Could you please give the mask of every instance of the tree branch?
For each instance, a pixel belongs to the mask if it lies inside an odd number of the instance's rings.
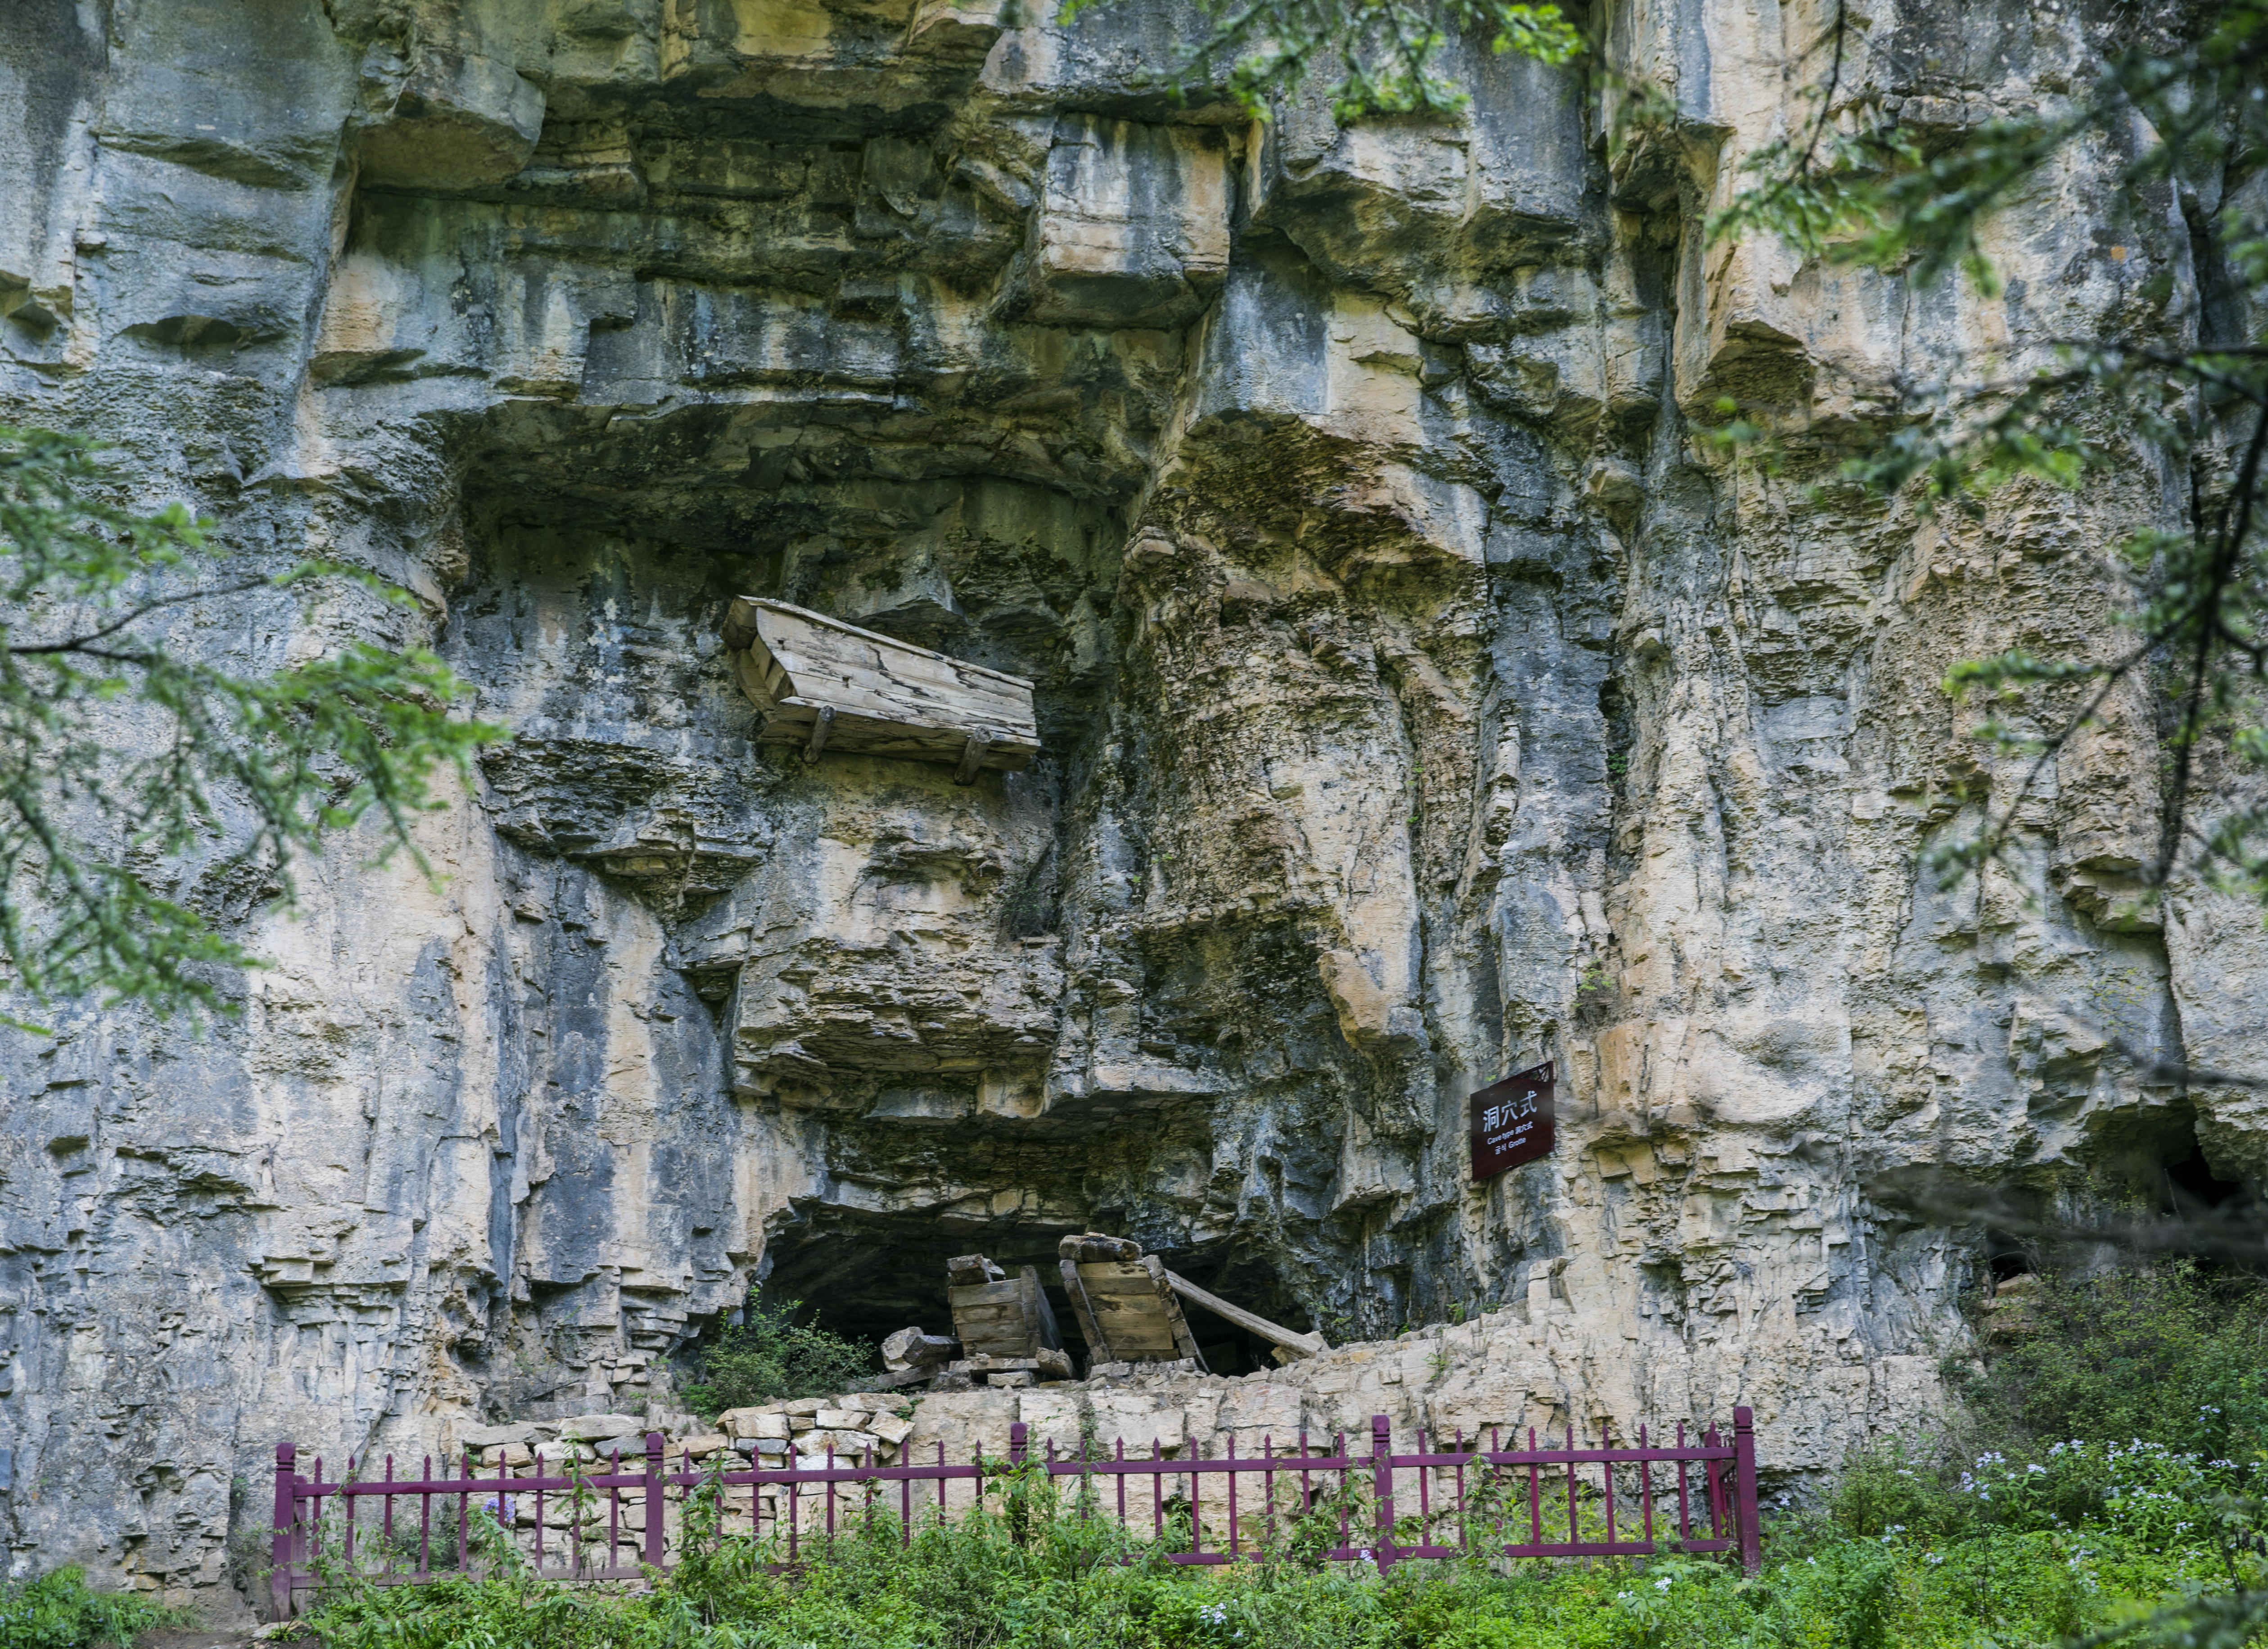
[[[264,577],[226,586],[205,587],[170,596],[152,599],[104,626],[77,637],[55,642],[12,644],[5,651],[14,655],[37,655],[63,652],[77,652],[106,659],[123,659],[130,662],[145,662],[147,655],[136,657],[102,652],[88,645],[158,610],[202,599],[234,595],[272,585],[276,580]]]

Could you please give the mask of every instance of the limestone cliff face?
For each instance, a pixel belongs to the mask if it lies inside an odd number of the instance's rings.
[[[2012,492],[1971,519],[1809,490],[1906,380],[2113,320],[2192,329],[2217,179],[2139,224],[2076,162],[1998,220],[2004,297],[1935,292],[1703,238],[1748,151],[1804,115],[1818,9],[1616,4],[1601,15],[1617,62],[1675,101],[1676,129],[1631,144],[1575,77],[1476,53],[1465,121],[1337,127],[1309,107],[1266,124],[1145,85],[1181,23],[1133,0],[1067,29],[988,0],[18,0],[1,50],[0,414],[114,440],[144,502],[191,498],[254,564],[319,553],[366,564],[418,593],[409,615],[344,595],[178,616],[217,655],[275,662],[354,633],[434,641],[517,737],[421,836],[438,878],[343,844],[304,872],[297,911],[224,839],[175,883],[273,961],[242,982],[243,1015],[207,1033],[81,1009],[0,1049],[0,1490],[19,1568],[72,1560],[192,1598],[225,1595],[228,1531],[258,1526],[273,1444],[421,1455],[468,1421],[667,1398],[667,1358],[761,1277],[859,1331],[942,1321],[940,1258],[976,1248],[1021,1263],[1084,1226],[1132,1233],[1195,1278],[1338,1341],[1485,1308],[1520,1355],[1483,1384],[1490,1405],[1665,1421],[1756,1400],[1772,1464],[1812,1467],[1924,1401],[1982,1260],[1978,1233],[1930,1228],[1867,1200],[1870,1175],[1919,1164],[2016,1174],[2040,1190],[2136,1143],[2234,1180],[2268,1168],[2258,1101],[2171,1082],[2162,1061],[2255,1067],[2268,954],[2257,915],[2196,888],[2129,910],[2161,812],[2151,707],[2126,702],[2026,806],[2017,869],[1944,892],[1918,859],[2010,791],[1936,684],[1953,660],[2006,645],[2105,645],[2110,598],[2093,556],[2118,530],[2176,519],[2189,489],[2147,451],[2082,500]],[[759,748],[718,629],[738,594],[776,595],[1036,681],[1044,756],[962,789],[945,766]],[[2051,8],[1898,0],[1853,40],[1848,88],[1944,128],[2065,93],[2094,26]],[[1476,1188],[1465,1170],[1465,1093],[1542,1057],[1568,1075],[1557,1155]],[[1781,475],[1721,456],[1696,430],[1721,395],[1778,408],[1820,438]]]

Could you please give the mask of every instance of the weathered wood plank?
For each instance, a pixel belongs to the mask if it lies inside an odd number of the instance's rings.
[[[839,753],[902,756],[917,760],[958,763],[966,748],[966,734],[959,730],[924,730],[901,723],[888,723],[843,713],[837,718],[827,747]],[[806,704],[781,705],[766,716],[757,735],[760,743],[806,745],[814,720],[813,707]],[[990,770],[1021,770],[1040,748],[1035,741],[994,743],[987,752],[983,765]]]
[[[1130,1331],[1115,1328],[1107,1331],[1114,1354],[1113,1361],[1141,1361],[1162,1358],[1170,1360],[1180,1355],[1176,1340],[1160,1325],[1156,1332]]]
[[[854,709],[881,705],[923,709],[941,718],[959,717],[981,722],[996,722],[1012,730],[1031,732],[1035,725],[1028,703],[1013,695],[986,689],[969,689],[953,683],[928,684],[909,683],[885,672],[851,666],[836,666],[784,652],[775,657],[797,684],[797,696],[821,696]]]
[[[1140,1246],[1132,1240],[1090,1232],[1061,1239],[1058,1245],[1059,1257],[1081,1263],[1099,1263],[1138,1260],[1140,1255]]]
[[[1083,1336],[1088,1345],[1090,1364],[1122,1360],[1113,1355],[1109,1343],[1101,1329],[1074,1260],[1065,1256],[1059,1260],[1059,1269],[1066,1292]]]
[[[1080,1274],[1091,1287],[1100,1286],[1116,1292],[1147,1290],[1150,1285],[1149,1273],[1138,1261],[1114,1261],[1085,1262],[1080,1264]]]
[[[1162,1263],[1156,1255],[1145,1255],[1141,1263],[1152,1278],[1158,1297],[1164,1307],[1175,1339],[1184,1356],[1196,1360],[1199,1368],[1204,1370],[1205,1366],[1192,1333],[1167,1280]]]
[[[1007,717],[1024,720],[1028,703],[1028,689],[990,673],[979,673],[958,661],[913,652],[891,654],[876,648],[843,649],[814,644],[811,636],[762,636],[764,649],[792,672],[814,671],[866,689],[995,704]]]
[[[905,642],[813,610],[769,598],[740,597],[733,601],[726,626],[727,645],[747,645],[747,642],[732,640],[737,627],[752,637],[761,629],[764,615],[781,615],[798,622],[827,639],[814,644],[841,646],[847,650],[861,643],[891,653],[939,662],[958,670],[1027,689],[1033,684],[1027,679]]]
[[[1226,1301],[1167,1270],[1162,1275],[1176,1294],[1214,1313],[1229,1321],[1292,1351],[1295,1357],[1314,1356],[1329,1349],[1321,1334],[1303,1334],[1285,1328]]]
[[[957,1311],[965,1307],[1000,1305],[1012,1307],[1020,1300],[1020,1277],[976,1285],[948,1286],[948,1303]]]
[[[1082,1263],[1076,1267],[1103,1335],[1112,1348],[1115,1361],[1171,1360],[1185,1355],[1167,1302],[1160,1298],[1157,1283],[1147,1267],[1138,1262],[1105,1261]]]
[[[1021,1268],[1019,1279],[1024,1291],[1027,1316],[1035,1340],[1035,1353],[1045,1351],[1061,1351],[1061,1336],[1050,1304],[1040,1282],[1036,1266],[1027,1265]]]

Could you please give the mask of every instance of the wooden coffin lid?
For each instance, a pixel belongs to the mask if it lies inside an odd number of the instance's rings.
[[[982,740],[982,766],[1020,769],[1040,748],[1030,681],[902,642],[788,603],[745,596],[733,602],[722,630],[727,648],[747,650],[735,668],[746,693],[766,713],[762,737],[770,742],[807,742],[822,715],[828,724],[824,747],[835,750],[960,762],[972,735]]]

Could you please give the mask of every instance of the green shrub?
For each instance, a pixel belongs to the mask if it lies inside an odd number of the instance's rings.
[[[72,1565],[26,1582],[0,1582],[0,1644],[10,1649],[77,1649],[99,1643],[127,1644],[145,1630],[181,1622],[182,1614],[140,1595],[98,1592],[86,1586],[83,1570]]]
[[[784,1399],[831,1395],[873,1371],[876,1353],[870,1343],[848,1340],[812,1324],[796,1322],[802,1302],[791,1300],[769,1308],[750,1302],[741,1326],[725,1328],[701,1351],[699,1380],[686,1388],[687,1401],[696,1412],[711,1417],[726,1410]]]
[[[2185,1263],[2080,1277],[2043,1273],[2020,1307],[2023,1330],[1992,1351],[1980,1368],[1956,1381],[1964,1418],[1962,1438],[1970,1456],[1993,1451],[2036,1461],[2057,1441],[2150,1442],[2209,1459],[2251,1460],[2268,1445],[2268,1291],[2255,1280],[2213,1278]]]
[[[2082,1277],[2039,1276],[2021,1307],[2023,1330],[1991,1347],[1983,1362],[1955,1373],[1960,1403],[1935,1437],[1881,1443],[1847,1460],[1828,1502],[1833,1525],[1845,1535],[1946,1538],[1987,1526],[2030,1530],[2100,1524],[2140,1536],[2188,1537],[2203,1505],[2253,1490],[2268,1458],[2268,1293],[2254,1282],[2213,1278],[2181,1263]]]
[[[1856,1536],[1880,1536],[1896,1532],[1918,1540],[1948,1535],[1967,1528],[1973,1519],[1975,1504],[1954,1491],[1942,1444],[1933,1441],[1913,1445],[1903,1439],[1893,1439],[1853,1454],[1845,1463],[1827,1503],[1831,1521],[1841,1533]]]
[[[1384,1576],[1365,1563],[1308,1571],[1289,1562],[1210,1571],[1180,1568],[1110,1519],[1078,1516],[1076,1490],[1035,1488],[1019,1499],[1005,1473],[983,1510],[905,1531],[886,1508],[845,1514],[837,1539],[806,1538],[792,1569],[771,1572],[785,1552],[739,1537],[707,1538],[707,1550],[643,1596],[570,1591],[506,1573],[487,1581],[342,1590],[311,1623],[327,1649],[1980,1649],[2039,1645],[2111,1625],[2162,1595],[2210,1585],[2224,1572],[2209,1541],[2135,1539],[2111,1529],[2022,1531],[1985,1527],[1951,1541],[1775,1535],[1756,1578],[1720,1557],[1675,1555],[1650,1562],[1404,1561]]]

